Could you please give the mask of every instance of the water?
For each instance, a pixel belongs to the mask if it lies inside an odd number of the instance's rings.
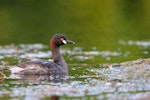
[[[62,100],[70,99],[71,100],[77,99],[84,100],[84,99],[89,100],[97,100],[102,99],[111,100],[122,99],[126,98],[131,99],[142,98],[144,94],[147,98],[150,93],[150,77],[149,64],[150,62],[144,63],[144,67],[141,67],[140,64],[142,60],[135,61],[130,64],[123,63],[122,65],[115,63],[113,65],[109,63],[101,64],[103,63],[96,63],[96,59],[106,58],[108,61],[115,57],[120,57],[122,54],[124,58],[129,56],[131,54],[124,54],[123,52],[111,51],[98,51],[94,49],[93,51],[85,51],[80,47],[74,47],[73,49],[65,48],[61,48],[61,52],[67,60],[69,68],[69,75],[67,76],[60,75],[48,76],[22,76],[12,75],[8,69],[19,63],[24,62],[28,60],[34,60],[41,59],[52,60],[51,52],[48,50],[49,48],[48,46],[41,44],[24,44],[16,45],[12,44],[12,45],[1,46],[0,55],[1,53],[1,64],[0,69],[6,76],[5,80],[1,80],[0,89],[1,90],[0,94],[0,98],[5,100],[9,99],[13,100],[14,99],[33,100],[31,99],[39,100],[43,100],[58,98]],[[146,48],[150,47],[149,46],[149,41],[145,42],[133,41],[120,41],[119,43],[123,45],[134,45]],[[139,63],[139,67],[132,64]],[[79,63],[73,63],[77,61]]]

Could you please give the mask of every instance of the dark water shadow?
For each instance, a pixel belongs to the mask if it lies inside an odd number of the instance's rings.
[[[50,100],[60,100],[60,96],[52,95],[54,96],[50,96]]]

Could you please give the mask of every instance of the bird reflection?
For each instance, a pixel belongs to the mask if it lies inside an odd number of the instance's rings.
[[[15,79],[16,84],[18,81],[19,83],[33,85],[31,84],[35,85],[33,84],[45,85],[46,82],[46,86],[48,82],[49,83],[55,83],[53,84],[58,83],[63,83],[61,84],[66,83],[67,79],[67,75],[65,74],[60,74],[56,73],[58,74],[44,75],[23,75],[11,74],[10,78],[17,79],[15,78],[19,79],[16,81]],[[58,100],[61,98],[59,97],[61,96],[57,95],[53,94],[55,95],[50,95],[50,100]],[[28,98],[27,100],[29,100],[29,98],[30,98],[32,98],[28,95],[26,95],[25,98]],[[48,91],[50,92],[48,93],[53,92],[46,89],[47,88],[43,89]],[[37,97],[35,94],[35,98],[36,97],[38,98],[38,94]],[[51,86],[51,85],[47,85],[49,86]]]
[[[10,77],[14,79],[15,78],[20,79],[17,81],[21,82],[25,83],[23,82],[28,83],[39,83],[43,82],[52,83],[65,83],[67,79],[66,75],[67,76],[66,74],[60,74],[56,73],[58,74],[44,75],[22,75],[12,74]]]

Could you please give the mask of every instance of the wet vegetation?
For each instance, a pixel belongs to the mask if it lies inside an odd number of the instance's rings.
[[[1,46],[0,55],[1,53],[1,76],[0,97],[5,100],[10,99],[38,99],[42,99],[46,100],[51,98],[52,100],[58,98],[62,100],[71,99],[71,100],[78,99],[96,100],[103,99],[109,100],[116,99],[122,99],[126,98],[130,99],[143,98],[143,94],[147,99],[149,97],[150,83],[150,59],[142,59],[120,63],[97,63],[95,59],[101,59],[104,57],[108,57],[113,60],[113,56],[120,57],[120,54],[125,55],[122,53],[107,51],[85,51],[80,48],[82,47],[75,47],[71,49],[67,48],[64,48],[60,51],[67,60],[69,68],[69,75],[67,76],[60,75],[40,76],[21,76],[15,75],[10,73],[9,68],[14,66],[20,63],[30,60],[44,59],[45,60],[52,60],[52,56],[50,51],[49,51],[47,46],[42,44],[21,44],[19,45],[13,45]],[[6,76],[3,77],[4,73]],[[78,63],[74,63],[74,61],[77,62]],[[149,42],[146,43],[149,44]]]

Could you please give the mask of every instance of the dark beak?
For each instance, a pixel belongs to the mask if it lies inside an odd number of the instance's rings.
[[[75,44],[75,42],[68,40],[66,40],[67,44]]]

